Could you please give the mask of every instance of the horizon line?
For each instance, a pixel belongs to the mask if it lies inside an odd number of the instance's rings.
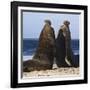
[[[71,38],[71,40],[79,40],[79,38]],[[38,38],[22,38],[25,39],[40,39]]]

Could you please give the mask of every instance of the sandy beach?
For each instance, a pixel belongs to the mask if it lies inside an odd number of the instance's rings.
[[[78,76],[80,72],[79,67],[78,68],[70,67],[68,68],[54,68],[51,70],[43,70],[37,71],[27,72],[23,72],[23,77],[35,78],[48,77],[54,77],[67,76]]]
[[[80,73],[80,67],[64,67],[66,68],[62,67],[58,67],[55,61],[54,59],[54,61],[53,68],[50,70],[45,70],[35,71],[27,72],[23,72],[23,77],[28,78],[35,78],[48,77],[56,77],[69,76],[78,76]]]

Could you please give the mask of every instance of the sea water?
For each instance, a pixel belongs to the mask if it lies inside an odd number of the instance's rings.
[[[38,47],[38,39],[23,39],[23,43],[22,41],[23,45],[23,48],[22,46],[23,52],[23,61],[25,61],[29,59],[33,59],[32,58],[35,52],[37,47]],[[79,40],[78,39],[75,39],[71,40],[72,52],[73,50],[74,55],[79,55]]]

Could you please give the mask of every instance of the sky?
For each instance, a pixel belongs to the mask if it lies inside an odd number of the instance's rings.
[[[38,12],[27,12],[29,11],[25,12],[27,11],[23,12],[23,22],[22,20],[23,24],[22,26],[23,28],[23,38],[39,38],[40,33],[45,23],[44,24],[44,20],[49,19],[51,21],[52,25],[52,27],[54,28],[55,34],[55,36],[56,38],[61,25],[63,25],[64,20],[66,20],[70,21],[70,25],[71,37],[73,39],[79,39],[79,27],[80,29],[79,25],[80,27],[79,22],[80,14],[73,14],[59,13],[52,13]]]

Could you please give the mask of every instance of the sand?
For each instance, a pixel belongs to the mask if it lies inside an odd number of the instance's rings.
[[[58,77],[71,76],[75,76],[75,77],[80,75],[80,67],[74,68],[76,67],[65,67],[67,68],[62,67],[58,67],[55,61],[54,59],[54,61],[53,68],[50,70],[45,70],[35,71],[27,72],[23,72],[23,77],[26,78],[36,78],[49,77]]]
[[[42,70],[38,71],[26,72],[23,73],[23,77],[35,78],[48,77],[54,77],[67,76],[78,76],[80,73],[79,68],[70,67],[68,68],[55,68],[51,70]]]
[[[66,67],[68,68],[61,67],[59,68],[55,62],[54,60],[53,68],[50,70],[45,70],[35,71],[27,72],[23,72],[23,77],[25,78],[29,78],[27,77],[32,78],[36,78],[49,77],[58,77],[71,76],[76,76],[80,75],[80,67],[74,68],[76,67]]]

